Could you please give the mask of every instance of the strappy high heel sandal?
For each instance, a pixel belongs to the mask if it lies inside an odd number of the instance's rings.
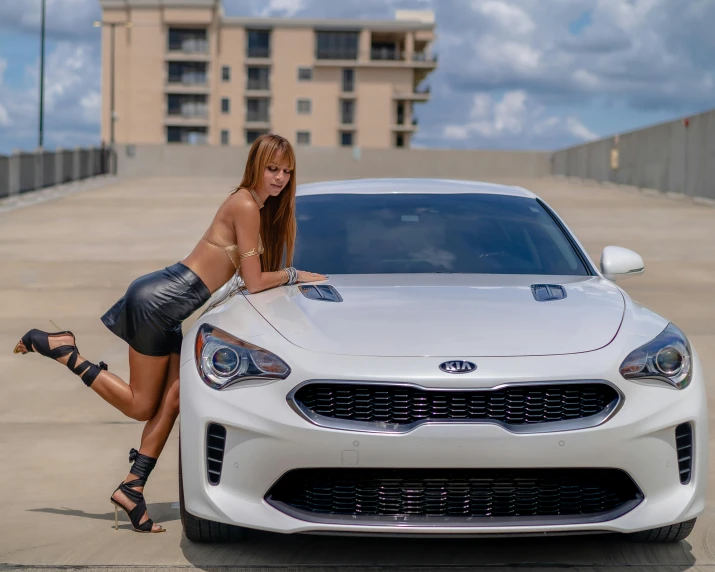
[[[141,519],[147,511],[147,506],[142,493],[132,487],[144,487],[148,478],[158,459],[139,454],[137,450],[132,448],[130,451],[129,461],[134,463],[130,471],[131,474],[137,476],[137,479],[125,483],[121,483],[112,494],[109,501],[115,506],[115,530],[118,530],[118,508],[123,509],[127,514],[135,531],[143,533],[154,533],[163,532],[166,530],[160,527],[157,531],[153,529],[154,522],[149,518],[144,522],[140,524]],[[119,490],[132,502],[136,505],[130,510],[120,502],[115,499],[114,494]]]
[[[90,387],[93,382],[102,370],[107,370],[108,365],[100,361],[98,365],[92,363],[87,360],[76,366],[76,362],[79,355],[77,344],[60,346],[51,350],[49,343],[49,337],[72,336],[74,343],[75,337],[71,331],[65,331],[54,333],[49,333],[36,329],[32,329],[26,333],[16,345],[13,352],[22,354],[32,352],[36,352],[43,356],[57,360],[69,354],[70,356],[66,365],[71,371],[80,377],[87,387]],[[26,352],[23,352],[20,347],[21,343],[25,346]]]

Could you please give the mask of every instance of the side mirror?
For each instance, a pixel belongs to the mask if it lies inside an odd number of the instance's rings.
[[[642,257],[636,253],[628,249],[616,246],[607,246],[602,253],[600,263],[602,274],[608,279],[613,280],[643,273],[644,271],[644,263]]]

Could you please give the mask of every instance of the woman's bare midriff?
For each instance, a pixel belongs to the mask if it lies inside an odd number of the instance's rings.
[[[235,268],[224,250],[200,241],[189,255],[181,261],[185,265],[198,275],[212,294],[227,282],[235,272]]]

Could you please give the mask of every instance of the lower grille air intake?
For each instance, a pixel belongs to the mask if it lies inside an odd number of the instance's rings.
[[[220,481],[226,440],[226,429],[222,425],[216,424],[209,424],[207,429],[206,452],[208,481],[212,485],[218,485]]]
[[[642,493],[626,473],[615,469],[298,469],[285,474],[266,495],[267,502],[280,510],[304,520],[325,522],[349,519],[365,524],[378,521],[414,523],[441,522],[469,523],[473,526],[546,522],[557,523],[610,520],[628,512],[642,500]]]
[[[683,484],[687,484],[691,481],[693,452],[693,446],[692,425],[689,423],[685,423],[678,426],[675,431],[678,463],[680,482]]]

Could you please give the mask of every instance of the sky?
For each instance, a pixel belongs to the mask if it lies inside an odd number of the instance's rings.
[[[327,18],[392,18],[396,9],[429,9],[436,13],[438,68],[425,80],[431,87],[431,101],[415,106],[420,127],[413,146],[439,148],[558,149],[715,108],[715,35],[710,31],[715,18],[715,0],[223,0],[225,15]],[[98,0],[47,0],[47,26],[45,60],[45,148],[99,144],[101,32],[91,24],[102,16]],[[37,148],[38,140],[41,0],[0,0],[0,153]]]

